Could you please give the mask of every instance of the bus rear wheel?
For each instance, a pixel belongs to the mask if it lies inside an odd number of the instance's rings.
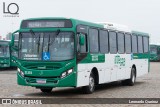
[[[41,92],[46,93],[50,93],[52,90],[52,88],[40,88]]]
[[[86,94],[90,94],[94,92],[95,88],[95,75],[94,77],[93,73],[91,73],[89,79],[89,85],[88,86],[84,86],[83,89],[84,93]]]
[[[135,84],[136,78],[136,69],[134,68],[131,69],[131,74],[130,79],[129,79],[122,81],[122,84],[125,85],[133,86]]]

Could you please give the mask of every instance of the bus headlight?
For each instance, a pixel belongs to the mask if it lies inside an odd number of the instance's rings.
[[[62,78],[66,77],[67,73],[68,72],[64,72],[63,74],[62,72],[61,78]]]
[[[17,69],[17,70],[20,74],[20,69],[18,68]]]
[[[72,73],[73,71],[73,69],[71,69],[62,73],[61,78],[63,78]]]
[[[23,78],[24,76],[24,74],[18,67],[17,70],[20,74]]]
[[[24,77],[24,74],[21,70],[21,76]]]
[[[67,74],[69,74],[73,72],[73,69],[71,69],[67,71]]]

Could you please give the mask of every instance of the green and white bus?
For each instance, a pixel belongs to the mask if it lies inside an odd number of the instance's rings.
[[[19,85],[35,87],[39,89],[43,92],[51,92],[52,88],[59,87],[82,87],[85,93],[91,93],[95,90],[95,86],[99,84],[109,83],[115,81],[122,81],[122,83],[129,85],[134,85],[136,78],[145,74],[149,73],[149,35],[146,33],[137,32],[133,31],[128,32],[109,29],[102,24],[98,24],[69,18],[32,18],[30,19],[22,20],[20,27],[15,33],[19,33],[19,38],[18,47],[13,45],[15,45],[13,41],[12,47],[18,51],[18,57],[16,61],[18,68],[17,76],[17,80]],[[14,32],[12,37],[14,38]]]
[[[160,45],[152,44],[150,44],[150,61],[160,61]]]
[[[10,67],[10,41],[0,40],[0,68]]]
[[[0,68],[15,67],[16,66],[13,60],[12,61],[12,56],[11,53],[12,55],[11,46],[11,41],[9,40],[0,40]]]

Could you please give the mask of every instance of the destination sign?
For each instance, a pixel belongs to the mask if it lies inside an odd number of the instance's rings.
[[[72,22],[68,19],[64,20],[60,20],[55,19],[51,20],[24,20],[22,23],[21,28],[71,28],[72,26]]]

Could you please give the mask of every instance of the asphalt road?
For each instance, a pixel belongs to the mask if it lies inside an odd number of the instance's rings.
[[[120,82],[116,82],[102,85],[98,86],[93,94],[83,94],[81,88],[56,88],[51,91],[53,92],[49,94],[43,93],[38,89],[33,88],[35,87],[21,86],[17,85],[16,76],[16,69],[1,69],[0,72],[0,98],[160,98],[160,63],[156,62],[152,62],[150,66],[150,70],[149,74],[147,74],[141,77],[137,78],[136,82],[134,86],[122,86]]]

